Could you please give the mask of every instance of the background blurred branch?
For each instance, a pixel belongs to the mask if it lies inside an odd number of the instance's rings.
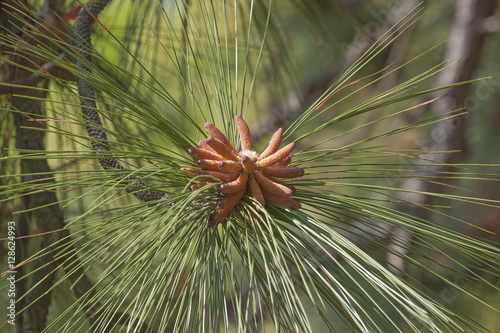
[[[383,18],[369,23],[376,23],[377,29],[369,34],[371,36],[356,36],[351,44],[344,48],[345,61],[340,64],[332,64],[326,67],[331,69],[327,71],[322,76],[318,76],[315,81],[305,87],[302,90],[290,93],[283,103],[273,103],[276,105],[270,107],[272,110],[269,118],[265,118],[251,126],[252,141],[257,142],[261,137],[274,131],[278,128],[283,127],[303,112],[307,107],[307,105],[318,98],[337,80],[338,76],[348,68],[367,51],[374,41],[378,39],[385,34],[388,30],[399,22],[410,10],[418,5],[422,1],[416,0],[410,0],[408,1],[402,1],[399,7],[392,12],[384,13]],[[394,58],[401,57],[401,50],[407,42],[407,38],[400,38],[391,47],[390,56],[388,59],[388,64],[392,62]],[[390,84],[390,81],[383,84]]]
[[[18,220],[18,236],[44,234],[35,238],[23,238],[16,241],[17,254],[16,261],[21,262],[40,250],[46,249],[55,244],[60,247],[66,246],[66,255],[61,254],[56,261],[49,251],[27,266],[21,265],[17,269],[17,295],[24,298],[18,301],[18,308],[23,309],[22,320],[17,321],[16,329],[17,333],[40,333],[46,328],[47,316],[51,303],[52,289],[56,271],[64,263],[66,256],[74,253],[69,232],[65,227],[63,214],[55,191],[41,191],[35,192],[31,191],[22,196],[20,210],[26,210]],[[14,60],[17,66],[11,66],[7,80],[13,84],[25,86],[20,88],[0,84],[0,94],[19,94],[23,96],[9,96],[8,105],[13,111],[14,124],[16,129],[16,148],[23,150],[40,151],[42,155],[45,150],[45,131],[32,128],[44,129],[47,123],[35,121],[38,117],[43,119],[42,104],[40,100],[46,96],[36,87],[46,77],[42,74],[54,74],[58,67],[52,63],[40,64],[36,57],[24,55],[17,56],[18,50],[14,49]],[[95,300],[96,293],[93,284],[88,278],[78,259],[73,257],[71,267],[72,271],[67,278],[73,285],[72,292],[76,299],[94,300],[86,304],[88,321],[95,322],[94,313],[102,304]],[[32,184],[54,182],[54,177],[46,159],[20,159],[22,182],[28,182]],[[42,7],[53,14],[59,12],[62,1],[49,0]],[[110,322],[116,323],[131,324],[129,316],[118,311]],[[143,323],[138,332],[156,332]],[[19,34],[26,42],[37,43],[25,34]],[[7,28],[2,33],[13,34]],[[16,8],[16,4],[9,3],[10,8]],[[18,26],[22,26],[22,22],[14,22]]]
[[[442,163],[457,163],[464,159],[467,153],[467,123],[465,114],[448,119],[438,122],[432,130],[429,140],[427,151],[434,152],[459,151],[445,154],[424,154],[419,157],[427,164],[434,162],[433,166],[416,166],[415,169],[432,178],[432,182],[418,180],[419,173],[417,172],[414,178],[409,178],[403,182],[400,188],[412,192],[401,192],[399,196],[404,200],[415,204],[401,205],[397,210],[415,217],[427,219],[430,211],[423,206],[432,204],[434,197],[423,194],[441,191],[443,179],[440,175],[449,168]],[[456,6],[456,10],[443,59],[452,61],[459,60],[456,64],[441,72],[437,78],[435,85],[439,87],[473,79],[482,54],[485,36],[492,31],[492,17],[497,4],[497,0],[458,0]],[[470,93],[471,84],[451,88],[437,94],[447,93],[447,96],[432,104],[430,108],[433,113],[438,116],[443,116],[449,111],[463,108],[467,97]],[[387,253],[387,261],[399,270],[404,271],[405,260],[394,253]],[[412,235],[401,229],[392,230],[409,244],[412,240]],[[406,244],[393,246],[398,251],[404,254],[408,253]]]
[[[22,319],[16,328],[18,333],[38,333],[45,329],[48,310],[51,303],[51,289],[55,277],[54,274],[57,264],[50,255],[44,255],[34,262],[37,268],[32,270],[28,277],[24,271],[26,281],[20,287],[21,291],[27,291],[27,294],[17,294],[25,297],[20,303],[20,308],[27,307],[22,313]],[[11,97],[9,103],[12,110],[16,129],[16,148],[22,150],[40,151],[41,155],[45,150],[45,132],[41,130],[32,130],[33,127],[41,129],[45,128],[45,123],[33,121],[31,123],[29,118],[43,117],[41,103],[42,93],[36,87],[36,82],[32,82],[33,89],[25,88],[22,92],[25,97],[15,95]],[[63,214],[58,204],[58,200],[55,193],[49,192],[36,192],[32,191],[21,196],[21,209],[25,211],[19,221],[21,236],[47,233],[64,228]],[[55,180],[46,159],[21,159],[20,163],[21,171],[21,182],[29,182],[33,184],[51,182]],[[22,68],[21,66],[32,69],[37,68],[38,62],[36,58],[28,55],[18,56],[16,49],[14,59],[19,66],[11,69],[9,81],[23,81],[30,77],[32,71]],[[47,234],[36,238],[35,252],[57,242],[66,235],[68,231]],[[20,263],[30,256],[26,242],[19,247],[19,254],[16,259]],[[28,42],[35,43],[26,36],[23,36]]]

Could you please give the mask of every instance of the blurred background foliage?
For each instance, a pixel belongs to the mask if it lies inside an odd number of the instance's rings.
[[[267,1],[256,0],[251,8],[248,1],[238,1],[241,11],[240,34],[248,33],[248,13],[251,9],[255,15],[249,38],[239,40],[228,46],[242,50],[228,59],[241,64],[237,94],[246,95],[253,80],[251,99],[227,105],[244,110],[253,133],[259,138],[258,145],[263,146],[275,128],[289,124],[327,89],[363,52],[419,2],[398,0],[383,1],[337,0],[273,0],[268,31],[264,29],[267,18]],[[147,1],[137,2],[113,0],[98,18],[106,28],[96,24],[94,30],[95,64],[112,75],[115,70],[112,64],[132,73],[150,85],[136,85],[136,81],[121,82],[152,103],[171,121],[191,135],[200,135],[173,106],[154,93],[152,89],[164,89],[180,104],[179,109],[185,110],[208,107],[196,103],[186,91],[192,83],[186,66],[197,66],[197,59],[184,60],[182,54],[193,45],[187,40],[172,41],[173,37],[186,38],[182,30],[189,31],[197,46],[214,47],[215,34],[208,37],[194,30],[191,21],[202,24],[203,13],[190,8],[190,0],[182,3],[164,0],[165,10],[179,15],[171,15],[174,21],[166,21],[156,3]],[[471,78],[489,77],[484,80],[472,83],[465,107],[468,112],[464,134],[467,145],[459,161],[477,165],[466,170],[486,174],[500,174],[500,166],[484,167],[485,163],[500,164],[500,65],[497,58],[500,51],[499,7],[495,14],[483,23],[488,32],[479,54],[480,61]],[[357,78],[371,75],[388,66],[392,69],[435,47],[418,60],[357,93],[355,98],[347,98],[334,107],[339,110],[346,110],[398,83],[413,77],[443,59],[447,40],[453,27],[455,11],[464,1],[450,0],[423,0],[426,14],[364,68]],[[491,234],[458,223],[449,217],[436,213],[427,218],[438,224],[449,226],[496,242],[500,240],[500,212],[499,208],[477,206],[460,203],[446,209],[446,213],[488,230]],[[498,331],[500,324],[498,313],[484,306],[471,306],[461,292],[428,274],[408,267],[410,276],[430,287],[436,294],[493,332]],[[400,150],[425,150],[437,134],[429,127],[414,129],[399,135],[397,140],[391,137],[377,141]],[[393,105],[345,122],[318,136],[306,139],[319,141],[336,135],[367,122],[416,105],[411,101],[404,105]],[[446,193],[455,194],[458,186],[470,189],[470,194],[500,201],[500,192],[496,176],[492,176],[493,181],[457,181],[441,188]],[[164,145],[164,138],[130,122],[124,117],[105,123],[114,125],[116,133],[130,133],[134,136],[145,136],[160,147]],[[67,291],[71,284],[66,281],[54,289],[49,312],[49,322],[56,318],[74,301]],[[58,99],[67,98],[63,103],[79,103],[76,95],[47,95],[46,110],[56,117],[61,113],[75,121],[79,119],[77,114],[69,115],[59,107]],[[46,140],[47,148],[55,150],[80,150],[86,143],[63,141],[58,133],[49,133]],[[403,126],[429,115],[430,109],[421,108],[391,119],[392,126]],[[324,144],[324,148],[340,147],[362,135],[368,137],[383,129],[375,127],[362,132],[357,131]],[[500,307],[500,293],[468,284],[464,288],[476,292],[494,307]],[[67,221],[80,215],[97,196],[86,197],[75,205],[68,205],[64,211]],[[14,147],[9,138],[12,122],[6,112],[2,111],[2,132],[4,148]],[[75,165],[65,159],[50,160],[52,170],[63,170]],[[16,201],[8,201],[2,205],[2,220],[10,220]],[[387,176],[367,181],[389,186],[397,186],[401,180]],[[69,123],[58,123],[56,131],[83,132],[80,126]],[[360,87],[364,81],[343,90],[336,98],[346,96]],[[109,208],[136,200],[128,196],[110,203]],[[437,84],[431,79],[420,83],[419,90],[431,89]],[[322,332],[326,327],[320,321],[312,324],[315,332]],[[309,126],[313,128],[328,120],[318,116]],[[96,265],[90,268],[88,276],[98,276],[100,268]],[[264,33],[267,37],[262,58],[258,57]],[[77,6],[75,2],[65,1],[62,8],[69,10]],[[172,156],[183,151],[173,146],[171,151],[162,152]],[[205,11],[220,11],[217,1],[213,8],[207,4]],[[435,261],[447,263],[446,255],[439,254]],[[1,291],[0,304],[6,304],[6,293]],[[29,4],[34,8],[41,8],[41,3],[35,1]],[[197,86],[194,93],[201,96],[204,90]],[[228,35],[234,34],[235,27],[228,25]],[[36,252],[38,244],[33,240],[31,253]],[[78,165],[82,169],[92,170],[94,166]],[[140,161],[131,159],[130,164],[142,165]],[[58,90],[57,83],[51,82],[51,89]],[[411,162],[400,158],[399,163],[404,165]],[[4,234],[6,224],[2,222],[0,231]],[[62,199],[71,199],[66,193],[61,193]],[[310,146],[310,141],[301,143],[302,147]],[[450,280],[460,285],[460,281],[448,276]],[[489,277],[496,286],[500,280]],[[4,164],[4,174],[11,172]],[[448,275],[436,265],[435,270]],[[211,52],[227,52],[222,48]],[[2,256],[2,272],[6,263]],[[74,226],[73,233],[83,226]],[[123,144],[131,138],[121,138]],[[107,105],[110,112],[114,111],[111,105]],[[228,73],[227,79],[236,74]],[[210,66],[207,58],[204,66]],[[450,62],[461,59],[449,58]],[[389,126],[385,122],[378,126]]]

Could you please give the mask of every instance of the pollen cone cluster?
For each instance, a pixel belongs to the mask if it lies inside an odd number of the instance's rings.
[[[210,123],[205,124],[205,128],[210,137],[199,142],[197,147],[190,148],[188,152],[194,157],[198,159],[197,164],[200,169],[188,168],[181,168],[185,171],[201,176],[202,181],[192,186],[193,190],[218,181],[222,182],[219,189],[225,196],[218,204],[218,209],[213,220],[218,223],[224,222],[232,210],[245,195],[251,197],[259,204],[255,207],[256,211],[268,201],[285,207],[299,209],[302,205],[291,197],[293,193],[292,188],[287,186],[284,182],[275,178],[294,178],[302,176],[304,172],[302,168],[288,166],[291,161],[289,155],[295,147],[295,143],[291,143],[280,149],[283,132],[281,128],[274,133],[267,147],[259,154],[252,150],[249,128],[241,116],[236,115],[235,119],[241,142],[241,151],[237,151],[222,132]]]

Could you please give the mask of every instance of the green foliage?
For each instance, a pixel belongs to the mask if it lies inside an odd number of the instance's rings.
[[[48,138],[46,152],[12,150],[2,161],[14,164],[20,159],[48,159],[55,172],[54,181],[33,185],[28,181],[13,183],[18,171],[2,177],[2,202],[20,200],[23,196],[55,191],[64,210],[69,236],[26,259],[26,263],[50,256],[59,274],[52,290],[76,290],[85,273],[93,285],[49,322],[46,331],[80,332],[137,331],[249,331],[272,323],[272,329],[299,332],[311,332],[319,317],[327,329],[371,332],[415,331],[452,332],[487,331],[484,327],[445,302],[434,291],[409,274],[388,266],[381,253],[392,253],[417,270],[459,290],[473,302],[493,309],[498,306],[476,296],[468,286],[479,285],[498,290],[486,277],[498,275],[500,252],[497,245],[400,210],[402,204],[413,205],[400,197],[400,180],[411,178],[433,182],[435,177],[420,171],[419,167],[436,163],[421,159],[420,151],[387,145],[405,133],[463,114],[464,110],[452,110],[442,117],[428,116],[414,123],[402,125],[396,121],[433,92],[471,82],[431,89],[418,86],[449,67],[447,63],[428,64],[420,73],[378,94],[371,93],[374,83],[416,64],[430,49],[398,66],[366,77],[367,67],[386,47],[423,16],[421,6],[414,9],[367,50],[325,93],[286,127],[284,143],[295,142],[299,145],[291,164],[305,169],[307,175],[292,182],[303,208],[297,211],[269,203],[260,213],[251,204],[241,201],[224,224],[214,226],[211,220],[221,196],[217,184],[191,191],[189,186],[197,180],[179,170],[196,164],[186,151],[206,136],[202,126],[208,121],[215,124],[238,146],[234,116],[238,114],[252,121],[265,116],[264,108],[273,93],[281,96],[300,81],[274,15],[293,10],[290,4],[260,1],[228,3],[200,1],[152,5],[116,2],[98,18],[107,29],[95,24],[95,50],[89,74],[74,65],[73,59],[57,57],[67,44],[53,37],[54,49],[7,36],[5,40],[41,61],[55,63],[91,83],[97,91],[97,104],[111,148],[110,152],[127,170],[100,169],[80,115],[77,89],[74,82],[42,73],[50,80],[49,86],[36,88],[49,93],[43,98]],[[439,205],[412,204],[448,217],[445,205],[465,203],[498,208],[499,201],[465,194],[423,193],[441,200]],[[139,177],[153,190],[167,194],[164,199],[153,202],[139,202],[125,191],[128,177]],[[455,165],[457,172],[442,172],[439,182],[449,179],[489,179],[488,175],[466,171],[467,165]],[[381,109],[392,110],[367,122],[366,115]],[[404,230],[414,238],[412,243],[396,231]],[[124,13],[114,24],[110,23],[116,10]],[[447,264],[434,259],[436,252],[448,259]],[[16,67],[16,63],[6,57],[2,61]],[[374,131],[368,136],[362,136],[367,127]],[[460,283],[450,279],[450,274],[460,277]],[[270,79],[265,72],[275,71]]]

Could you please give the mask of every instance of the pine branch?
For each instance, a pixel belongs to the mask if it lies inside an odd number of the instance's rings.
[[[52,63],[46,63],[40,66],[36,58],[16,57],[16,63],[31,70],[15,67],[10,76],[11,82],[24,87],[11,87],[4,85],[0,85],[0,94],[22,94],[31,98],[12,96],[9,103],[11,108],[16,111],[14,115],[14,123],[17,129],[16,136],[16,149],[45,152],[45,132],[31,128],[45,128],[45,122],[36,122],[37,114],[43,119],[40,99],[44,97],[41,91],[36,88],[38,83],[47,77],[43,74],[53,74],[59,67]],[[64,256],[56,260],[47,253],[31,264],[38,268],[28,274],[24,265],[17,268],[17,295],[24,298],[18,300],[18,308],[23,309],[21,321],[16,324],[16,332],[41,332],[45,329],[48,310],[51,304],[51,291],[54,284],[55,274],[63,260]],[[55,192],[47,191],[41,193],[27,194],[22,197],[22,210],[29,211],[22,214],[18,222],[20,236],[34,234],[48,234],[37,238],[41,240],[36,248],[45,249],[54,244],[61,246],[67,243],[70,253],[72,248],[68,231],[65,227],[63,213],[59,205]],[[54,182],[54,177],[46,159],[21,159],[21,182],[28,182],[32,184]],[[93,285],[87,277],[83,269],[78,267],[68,278],[74,285],[73,290],[77,298],[95,296]],[[27,238],[16,241],[18,252],[17,260],[21,262],[30,256]],[[95,320],[91,310],[100,307],[100,302],[95,302],[86,309],[87,318],[91,323]],[[129,315],[117,312],[112,321],[128,323]],[[49,1],[44,5],[49,9],[55,10],[56,1]],[[156,332],[146,325],[141,325],[140,332]],[[78,259],[73,258],[71,264],[80,267]],[[67,57],[67,53],[63,52],[60,57]]]
[[[37,117],[42,117],[42,109],[40,100],[43,96],[40,90],[36,89],[41,76],[32,72],[38,67],[39,60],[32,56],[21,56],[14,52],[14,62],[20,66],[11,66],[8,79],[25,87],[21,88],[0,85],[0,93],[21,94],[28,97],[16,96],[11,96],[8,102],[8,106],[15,111],[13,115],[14,125],[16,129],[16,149],[38,151],[42,154],[45,150],[45,131],[29,129],[33,127],[41,129],[45,128],[45,123],[35,121]],[[52,296],[51,289],[55,278],[54,274],[57,264],[50,256],[43,256],[32,263],[36,268],[30,274],[26,268],[31,266],[20,265],[17,269],[16,284],[17,307],[24,310],[20,313],[20,319],[16,324],[16,332],[42,332],[46,326],[46,319]],[[60,240],[68,235],[67,231],[59,233],[49,233],[64,228],[63,214],[59,206],[55,193],[35,193],[31,192],[20,197],[21,205],[20,210],[27,210],[18,218],[18,236],[41,234],[36,243],[30,242],[25,238],[16,240],[16,258],[17,262],[22,262],[31,255],[29,249],[34,245],[35,249],[43,249]],[[36,159],[20,158],[21,182],[29,182],[33,184],[46,184],[54,181],[54,177],[46,159]],[[23,25],[16,17],[9,17],[9,22],[12,26],[2,26],[1,32],[14,34],[13,27]],[[24,3],[6,2],[1,5],[13,10],[23,10]],[[56,2],[47,0],[44,4],[46,10],[57,12]],[[29,34],[19,34],[19,38],[30,44],[36,44]],[[2,9],[2,16],[10,14]],[[55,67],[47,63],[47,69]],[[5,45],[6,49],[13,46]],[[37,209],[36,214],[31,210]]]
[[[24,332],[41,332],[45,328],[48,309],[51,302],[51,293],[49,292],[54,280],[54,271],[56,263],[48,256],[44,256],[34,263],[40,268],[31,274],[29,291],[23,304],[29,307],[23,313],[20,329]],[[43,233],[64,228],[64,220],[55,193],[38,193],[23,195],[22,200],[22,209],[29,210],[39,208],[34,212],[24,212],[21,224],[25,220],[31,234]],[[14,113],[14,121],[17,129],[16,136],[16,148],[28,150],[45,151],[44,139],[45,135],[44,131],[33,130],[25,127],[34,127],[43,128],[44,124],[36,122],[29,122],[25,114],[42,115],[40,100],[13,96],[10,101],[11,107],[18,112]],[[52,182],[54,179],[46,159],[21,159],[21,182],[34,181],[38,183]],[[54,234],[42,237],[38,248],[44,248],[58,241],[59,234]],[[40,97],[40,92],[36,89],[31,89],[27,87],[23,92],[25,96]],[[29,71],[18,68],[13,74],[20,78],[25,78],[31,75]],[[28,67],[34,66],[29,61],[19,57],[18,62]],[[25,257],[17,259],[21,261],[26,258],[27,254],[22,252]]]
[[[56,64],[52,63],[44,63],[39,69],[25,77],[24,78],[13,81],[8,84],[4,84],[0,83],[0,95],[9,94],[22,94],[26,88],[22,87],[13,87],[13,85],[18,86],[30,86],[34,87],[43,80],[46,79],[45,75],[51,75],[55,73],[59,68]],[[64,52],[60,57],[64,57]]]
[[[92,146],[99,157],[99,163],[105,168],[124,170],[124,167],[109,153],[110,148],[107,142],[107,136],[102,127],[102,123],[97,110],[95,90],[91,83],[82,76],[78,75],[76,77],[80,99],[80,103],[85,122],[87,126],[88,135],[92,138]],[[91,0],[82,9],[75,20],[73,40],[75,45],[76,59],[76,65],[85,72],[91,72],[91,70],[86,64],[91,62],[92,47],[91,40],[91,26],[99,14],[109,2],[109,0]],[[143,202],[159,200],[165,197],[164,193],[148,190],[139,190],[136,188],[148,187],[143,181],[135,177],[128,177],[133,180],[128,182],[127,192],[131,193]]]

